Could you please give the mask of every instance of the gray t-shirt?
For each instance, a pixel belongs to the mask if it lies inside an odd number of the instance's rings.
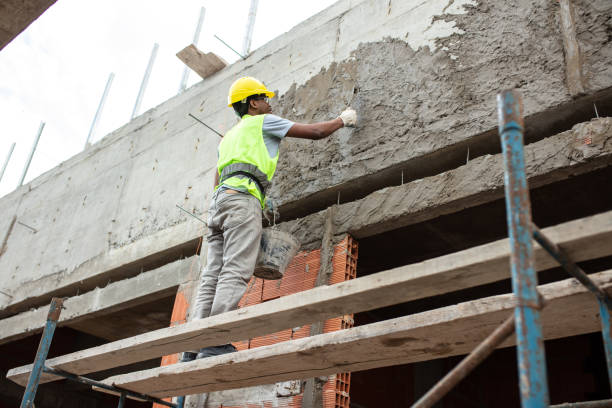
[[[269,153],[270,157],[275,157],[278,152],[280,143],[285,136],[289,129],[293,126],[294,122],[285,119],[272,114],[265,114],[262,129],[263,139]]]

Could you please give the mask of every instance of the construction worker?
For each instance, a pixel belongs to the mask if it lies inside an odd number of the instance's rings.
[[[232,108],[241,120],[225,134],[218,148],[218,159],[214,193],[209,206],[208,221],[208,236],[207,265],[202,272],[194,309],[194,319],[200,319],[236,309],[253,274],[259,249],[262,230],[262,210],[266,205],[266,192],[274,174],[279,156],[279,145],[284,136],[315,140],[325,138],[344,126],[354,126],[358,117],[353,109],[346,109],[336,119],[312,124],[300,124],[273,115],[269,101],[275,94],[267,89],[263,83],[253,77],[244,77],[235,81],[229,89],[228,106]],[[237,351],[232,344],[202,348],[197,355],[197,359]]]

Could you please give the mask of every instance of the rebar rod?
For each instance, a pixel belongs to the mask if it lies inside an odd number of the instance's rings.
[[[150,57],[137,97],[133,110],[131,117],[131,119],[135,118],[138,115],[140,108],[148,82],[155,60],[158,51],[159,45],[155,43],[152,50]]]
[[[201,120],[197,118],[197,117],[190,113],[188,115],[197,121],[201,124],[208,128],[208,129],[212,131],[222,138],[224,136],[213,128],[208,125]]]
[[[87,148],[88,144],[89,144],[91,139],[95,133],[100,118],[111,86],[115,75],[112,71],[108,78],[101,98],[93,120],[87,137],[85,143],[84,148]]]
[[[192,43],[197,46],[199,41],[201,30],[205,16],[205,7],[201,7],[199,17],[194,35]],[[179,87],[179,93],[185,90],[187,86],[188,78],[189,74],[191,70],[188,66],[185,66]]]
[[[0,181],[1,181],[6,168],[9,162],[16,144],[17,143],[13,142],[10,148],[4,163],[1,171],[0,172]]]
[[[223,40],[215,34],[214,37],[218,40],[235,53],[243,59],[246,59],[246,57],[238,52]]]
[[[251,0],[250,8],[249,11],[247,25],[243,45],[242,53],[244,56],[248,56],[250,51],[252,38],[256,16],[259,0]]]
[[[27,160],[25,165],[21,176],[19,182],[18,187],[22,186],[26,176],[33,157],[35,152],[42,133],[45,126],[45,122],[41,122],[39,128],[38,132]]]

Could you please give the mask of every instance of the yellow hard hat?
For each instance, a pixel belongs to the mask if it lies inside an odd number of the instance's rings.
[[[231,107],[234,103],[242,100],[252,95],[264,94],[270,98],[274,97],[275,93],[268,90],[262,82],[252,77],[242,77],[234,82],[229,89],[228,100],[228,107]]]

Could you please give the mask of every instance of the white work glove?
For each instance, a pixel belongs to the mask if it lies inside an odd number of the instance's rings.
[[[355,110],[349,107],[341,113],[339,117],[343,122],[345,127],[353,127],[356,125],[357,119],[357,114]]]

